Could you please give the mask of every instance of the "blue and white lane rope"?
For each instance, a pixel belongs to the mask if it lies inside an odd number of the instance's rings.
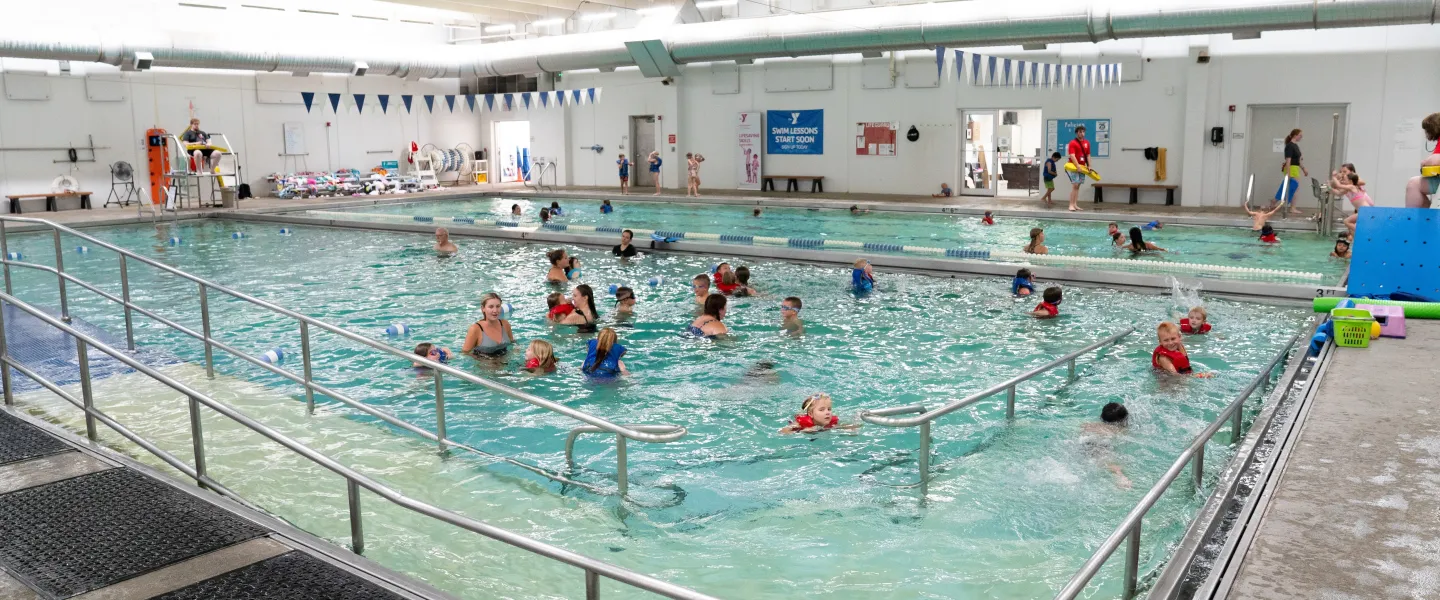
[[[793,238],[638,229],[630,229],[638,239],[655,234],[668,238],[750,245],[765,245],[812,249],[840,249],[925,255],[978,260],[996,260],[1014,263],[1089,266],[1112,266],[1168,273],[1221,273],[1241,276],[1270,277],[1310,280],[1321,280],[1325,276],[1319,273],[1237,266],[1194,263],[1150,261],[1120,258],[1046,254],[1038,255],[1011,251],[936,247],[850,241],[825,238]],[[437,217],[394,214],[311,210],[305,214],[331,218],[350,219],[363,218],[407,222],[464,224],[482,227],[502,227],[582,233],[619,234],[625,227],[579,225],[553,222],[538,226],[506,221],[493,221],[463,217]]]

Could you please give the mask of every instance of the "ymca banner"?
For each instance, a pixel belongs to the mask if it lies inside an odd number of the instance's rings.
[[[797,111],[777,110],[766,111],[766,124],[767,130],[765,154],[814,155],[823,154],[823,109]]]
[[[740,162],[737,172],[739,183],[736,189],[745,190],[759,190],[761,186],[761,149],[763,130],[760,112],[743,112],[738,113],[737,130],[738,158]]]

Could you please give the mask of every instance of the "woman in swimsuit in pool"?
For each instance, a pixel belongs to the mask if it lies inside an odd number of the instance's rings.
[[[582,284],[575,287],[571,295],[571,300],[575,310],[559,323],[565,325],[576,325],[578,333],[594,333],[596,329],[596,322],[598,315],[595,306],[593,289],[589,286]]]
[[[727,301],[725,296],[718,294],[713,294],[706,298],[702,315],[696,318],[688,328],[688,332],[698,337],[713,337],[727,333],[728,329],[722,322],[726,309]]]
[[[514,338],[509,321],[500,318],[504,301],[494,292],[485,294],[482,298],[482,319],[475,322],[468,329],[462,352],[476,356],[500,356],[506,353],[510,345],[514,343]]]

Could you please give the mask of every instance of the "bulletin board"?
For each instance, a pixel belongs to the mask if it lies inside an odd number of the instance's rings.
[[[896,155],[896,142],[899,122],[864,122],[857,123],[856,136],[856,156],[887,156],[892,157]]]
[[[1074,131],[1076,127],[1083,125],[1087,132],[1086,138],[1091,141],[1091,158],[1110,158],[1111,132],[1111,119],[1049,119],[1047,123],[1047,153],[1059,152],[1062,156],[1066,154],[1067,146],[1074,138]]]

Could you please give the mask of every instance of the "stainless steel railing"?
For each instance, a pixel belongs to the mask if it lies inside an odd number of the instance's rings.
[[[87,437],[94,442],[97,438],[97,422],[103,423],[203,486],[238,499],[242,498],[208,475],[201,418],[202,405],[345,479],[352,549],[357,555],[364,552],[364,531],[359,492],[363,488],[402,508],[584,570],[586,599],[600,599],[599,576],[670,598],[685,600],[714,600],[713,597],[526,537],[411,498],[314,450],[177,381],[128,356],[126,352],[112,347],[76,329],[41,310],[19,300],[7,292],[0,295],[0,379],[5,406],[14,406],[11,369],[28,377],[69,403],[84,411]],[[89,376],[89,353],[91,349],[101,352],[188,397],[193,464],[188,464],[126,428],[95,407]],[[5,333],[4,304],[15,307],[75,339],[81,384],[81,399],[10,357]]]
[[[1001,392],[1006,391],[1006,419],[1013,419],[1015,411],[1016,387],[1021,383],[1068,363],[1068,377],[1072,382],[1076,376],[1076,359],[1085,354],[1115,342],[1135,331],[1133,326],[1096,342],[981,391],[932,410],[922,404],[915,404],[876,410],[862,410],[859,417],[867,423],[892,427],[919,427],[919,452],[918,461],[921,478],[919,485],[924,486],[929,480],[930,471],[931,421],[977,403]],[[916,416],[896,417],[892,415],[912,413]]]
[[[1214,421],[1194,439],[1153,487],[1148,492],[1056,596],[1056,600],[1071,600],[1078,597],[1093,578],[1122,543],[1126,543],[1126,557],[1122,598],[1128,600],[1134,597],[1138,584],[1138,572],[1141,543],[1141,524],[1144,517],[1189,465],[1192,469],[1192,479],[1197,490],[1203,487],[1205,445],[1229,421],[1232,441],[1239,441],[1241,434],[1244,403],[1272,376],[1274,370],[1290,352],[1304,332],[1294,335],[1236,398],[1219,413]]]
[[[316,392],[438,444],[441,452],[454,448],[506,462],[553,480],[602,493],[599,489],[538,467],[486,452],[449,439],[446,431],[444,375],[450,376],[574,419],[594,428],[617,436],[617,446],[627,439],[651,443],[668,443],[687,435],[686,427],[671,424],[637,427],[618,425],[596,416],[474,375],[382,343],[204,279],[47,220],[22,217],[0,216],[0,251],[5,293],[12,293],[11,266],[48,272],[57,276],[61,321],[70,322],[67,284],[75,284],[123,307],[128,350],[135,350],[133,313],[138,313],[203,343],[207,376],[214,377],[214,348],[303,386],[308,414],[313,414]],[[433,372],[436,420],[434,433],[365,404],[314,380],[311,357],[310,331],[314,327],[398,358],[424,365]],[[211,331],[208,295],[210,289],[295,320],[299,323],[303,374],[297,375],[214,338]],[[197,285],[202,331],[197,331],[131,302],[128,273],[129,260],[138,261]],[[61,233],[74,236],[118,254],[121,295],[117,296],[64,271]],[[9,259],[7,225],[10,221],[46,226],[53,232],[56,267]],[[627,469],[621,452],[620,470]],[[619,493],[628,491],[628,483]]]

